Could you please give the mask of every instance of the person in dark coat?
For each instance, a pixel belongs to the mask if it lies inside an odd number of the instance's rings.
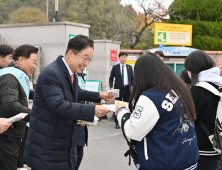
[[[133,85],[133,73],[132,66],[126,64],[127,58],[127,53],[123,52],[120,52],[119,55],[120,64],[114,65],[111,72],[109,79],[109,84],[111,91],[113,88],[113,81],[115,76],[115,80],[114,89],[118,89],[120,90],[120,94],[119,98],[116,98],[116,100],[120,100],[122,101],[129,102],[129,99]],[[118,129],[120,128],[115,114],[113,114],[115,123],[115,128]]]
[[[215,63],[211,57],[204,52],[200,50],[196,50],[188,55],[185,61],[185,69],[187,70],[188,74],[192,81],[191,85],[192,87],[190,88],[195,107],[197,118],[195,121],[195,129],[197,137],[199,152],[200,158],[198,162],[197,170],[207,169],[205,170],[216,170],[217,166],[217,162],[220,157],[218,152],[214,150],[213,146],[209,139],[207,134],[204,129],[203,126],[208,130],[210,134],[214,134],[215,120],[216,116],[219,97],[215,95],[206,89],[195,85],[199,82],[206,82],[210,84],[214,87],[219,90],[219,87],[222,86],[222,77],[220,77],[220,71],[218,67],[216,67]]]
[[[7,67],[9,63],[10,63],[12,59],[12,55],[13,51],[14,51],[12,47],[11,47],[7,45],[3,44],[1,45],[0,46],[0,69]],[[7,130],[12,124],[13,123],[7,123],[3,122],[7,119],[3,118],[0,118],[0,134]]]
[[[56,60],[44,68],[40,75],[39,75],[35,90],[34,100],[30,122],[30,126],[26,142],[25,155],[25,163],[34,170],[70,170],[72,167],[70,156],[71,156],[72,138],[74,125],[74,120],[83,120],[93,122],[95,116],[100,117],[105,115],[110,111],[106,108],[99,105],[77,103],[77,100],[91,101],[94,102],[99,103],[100,99],[109,100],[114,97],[106,92],[91,92],[78,88],[78,79],[75,73],[81,73],[90,63],[94,59],[92,59],[94,48],[93,41],[86,36],[82,35],[77,35],[77,36],[69,40],[67,49],[64,57],[60,55]]]
[[[21,140],[25,134],[26,124],[29,120],[30,115],[31,111],[28,107],[28,102],[29,82],[28,78],[31,76],[36,67],[37,60],[37,56],[38,48],[30,45],[22,45],[15,50],[12,56],[14,60],[9,64],[7,68],[0,70],[0,104],[0,118],[9,118],[14,116],[20,113],[28,113],[29,115],[24,119],[14,123],[11,127],[0,135],[0,170],[17,170],[17,159],[19,154],[19,150],[21,142]],[[26,83],[21,85],[22,80]],[[20,73],[16,77],[16,73]],[[5,70],[11,70],[8,72]],[[15,72],[9,72],[13,70]],[[7,74],[1,74],[5,72]]]

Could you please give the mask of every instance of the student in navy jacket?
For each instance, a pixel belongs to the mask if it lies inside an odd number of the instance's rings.
[[[71,170],[71,158],[70,160],[71,152],[74,120],[79,120],[94,121],[94,114],[98,117],[104,116],[109,112],[107,108],[99,105],[93,105],[77,103],[77,100],[84,100],[88,101],[99,102],[101,98],[105,100],[110,100],[114,95],[110,95],[106,92],[99,93],[82,90],[78,87],[78,79],[75,73],[81,73],[92,60],[94,48],[93,41],[87,37],[82,35],[78,35],[69,41],[65,56],[60,56],[53,62],[43,69],[43,70],[39,76],[35,91],[33,108],[32,109],[32,114],[30,120],[30,126],[26,142],[25,155],[25,163],[34,170]]]
[[[139,163],[142,170],[194,170],[197,166],[197,162],[199,158],[197,142],[195,131],[194,119],[196,118],[194,105],[192,99],[191,94],[185,83],[181,79],[176,76],[174,72],[155,55],[150,53],[142,56],[136,62],[134,70],[134,75],[133,90],[130,98],[129,105],[130,111],[124,107],[117,106],[117,118],[120,125],[124,127],[124,130],[127,137],[136,141]]]
[[[219,97],[215,95],[206,89],[195,85],[196,83],[201,82],[206,82],[210,84],[219,90],[219,87],[222,86],[222,78],[220,75],[220,70],[216,65],[212,58],[204,52],[200,50],[197,50],[188,55],[185,61],[185,67],[188,72],[188,75],[192,78],[192,83],[191,92],[195,106],[197,118],[195,121],[195,129],[197,136],[199,152],[200,158],[198,164],[197,170],[203,170],[201,169],[212,170],[216,170],[217,166],[217,162],[219,158],[219,153],[214,150],[212,144],[209,139],[208,136],[199,122],[202,122],[205,127],[209,132],[210,134],[214,134],[215,121],[218,103]]]

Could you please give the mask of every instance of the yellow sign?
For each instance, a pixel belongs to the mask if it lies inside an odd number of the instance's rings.
[[[127,60],[126,63],[127,64],[131,65],[135,65],[136,60]]]
[[[155,24],[154,43],[154,44],[161,45],[159,44],[168,45],[177,45],[192,46],[192,25],[176,24],[175,24],[156,23]]]

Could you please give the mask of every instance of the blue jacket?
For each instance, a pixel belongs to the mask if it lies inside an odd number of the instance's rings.
[[[70,160],[72,141],[72,137],[74,120],[82,120],[93,121],[94,117],[95,105],[80,104],[76,103],[78,99],[83,100],[88,100],[96,102],[99,102],[98,97],[99,93],[93,92],[88,92],[79,88],[78,87],[78,80],[75,74],[74,81],[74,85],[73,85],[67,68],[62,60],[62,56],[59,56],[54,62],[45,67],[39,76],[35,92],[32,113],[30,120],[30,126],[26,142],[25,159],[27,165],[36,170],[69,170],[71,166]]]
[[[197,164],[196,164],[199,158],[196,133],[195,132],[195,126],[194,121],[186,119],[184,108],[182,104],[177,95],[171,96],[165,93],[158,90],[150,90],[142,93],[138,101],[134,110],[129,119],[125,122],[124,128],[126,136],[137,141],[136,145],[138,154],[139,163],[142,170],[182,170],[187,169],[191,170],[196,169]],[[120,124],[123,116],[127,113],[127,109],[119,109],[117,118]],[[175,103],[179,105],[178,110],[175,109],[174,105]]]

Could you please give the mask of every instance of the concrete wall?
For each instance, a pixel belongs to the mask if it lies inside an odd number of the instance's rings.
[[[4,38],[7,43],[13,46],[18,46],[24,44],[30,44],[32,45],[41,47],[43,57],[42,65],[43,63],[43,68],[49,64],[56,59],[58,55],[64,55],[66,50],[67,44],[69,40],[69,35],[72,34],[74,35],[81,34],[88,36],[89,36],[89,30],[90,26],[88,25],[76,23],[68,22],[53,22],[49,23],[41,23],[19,24],[14,24],[0,25],[0,33]]]
[[[109,40],[95,40],[94,43],[94,57],[93,55],[94,60],[88,67],[88,79],[91,80],[101,80],[102,82],[103,91],[109,90],[109,78],[110,74],[111,58],[111,50],[117,50],[117,55],[119,54],[120,50],[120,42],[113,42]],[[119,63],[119,60],[117,56],[117,62],[112,63],[112,64],[116,64]]]
[[[89,30],[90,26],[88,25],[76,23],[66,22],[55,22],[51,23],[40,23],[20,24],[16,24],[0,25],[0,33],[4,40],[8,44],[15,47],[24,44],[30,44],[39,47],[41,52],[41,62],[40,69],[35,69],[41,71],[43,68],[52,62],[60,55],[65,55],[65,53],[69,39],[69,34],[76,35],[81,34],[89,36]],[[120,42],[113,42],[109,40],[95,40],[94,47],[94,61],[88,66],[87,71],[87,79],[92,80],[101,80],[102,84],[103,90],[108,90],[109,86],[110,66],[119,63],[119,59],[117,62],[111,63],[111,50],[116,50],[118,55],[120,51]],[[35,83],[38,77],[38,74],[34,74],[33,83]],[[0,44],[1,42],[1,36],[0,38]]]

